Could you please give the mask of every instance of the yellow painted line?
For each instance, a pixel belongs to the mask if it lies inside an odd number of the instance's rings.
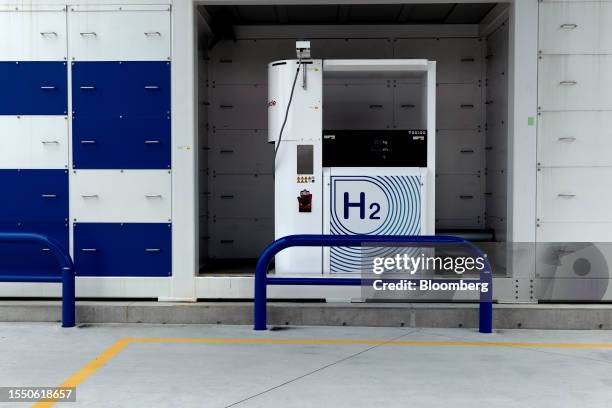
[[[595,348],[612,349],[612,343],[556,343],[534,342],[498,342],[464,341],[406,341],[348,340],[326,339],[275,339],[261,338],[257,339],[249,338],[127,338],[130,342],[147,343],[181,343],[204,344],[266,344],[289,345],[379,345],[453,347],[458,346],[481,347],[517,347],[526,348],[530,347],[539,348],[567,348],[586,349]]]
[[[557,343],[535,342],[500,342],[478,341],[412,341],[394,340],[390,341],[380,340],[349,340],[327,339],[283,339],[261,338],[182,338],[130,337],[119,340],[69,378],[57,387],[76,387],[96,371],[121,352],[129,343],[173,343],[196,344],[258,344],[281,345],[327,345],[410,346],[453,347],[502,347],[525,348],[555,348],[578,349],[612,349],[612,343]],[[55,406],[55,401],[36,402],[31,408],[47,408]]]
[[[96,371],[117,355],[130,343],[129,339],[121,339],[115,343],[66,380],[58,387],[76,387]],[[43,402],[38,402],[32,405],[32,408],[47,408],[55,406],[56,401],[45,401]]]

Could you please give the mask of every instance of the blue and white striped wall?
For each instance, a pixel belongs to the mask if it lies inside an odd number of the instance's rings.
[[[4,231],[38,232],[52,236],[72,252],[78,276],[149,277],[167,277],[172,275],[171,153],[171,15],[169,6],[69,6],[0,12],[0,35],[10,39],[10,45],[0,47],[0,183],[4,198],[0,202],[0,229]],[[52,256],[46,251],[36,247],[4,247],[0,248],[3,264],[13,272],[57,273]]]
[[[71,81],[71,120],[70,213],[74,259],[78,276],[171,276],[171,109],[170,14],[165,7],[151,10],[102,7],[70,6],[68,10],[68,45]]]
[[[0,230],[8,232],[36,232],[45,234],[55,239],[65,247],[69,249],[69,201],[68,78],[65,13],[45,12],[36,19],[25,13],[0,13],[0,34],[9,44],[2,43],[0,47],[0,158]],[[34,245],[2,245],[0,249],[0,273],[20,274],[24,273],[57,274],[57,267],[53,255],[45,248]]]

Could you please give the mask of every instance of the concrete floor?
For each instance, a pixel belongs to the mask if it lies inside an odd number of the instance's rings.
[[[0,323],[0,386],[53,386],[61,384],[118,341],[127,337],[158,338],[154,341],[133,341],[84,379],[77,388],[77,402],[55,405],[71,407],[305,407],[440,407],[465,408],[484,407],[591,408],[612,406],[612,331],[564,331],[506,330],[483,336],[470,329],[429,329],[330,327],[296,327],[277,331],[255,332],[246,326],[186,325],[85,325],[69,330],[50,323]],[[240,339],[215,343],[163,342],[160,338]],[[300,340],[295,344],[251,343],[249,339]],[[440,344],[445,341],[468,342],[514,342],[510,345]],[[376,344],[389,340],[435,342],[430,344]],[[585,344],[609,344],[609,348],[579,347]],[[549,343],[571,343],[568,347],[555,347]],[[325,343],[318,340],[340,340],[335,344]],[[524,345],[519,342],[546,343],[538,345]],[[371,344],[354,342],[361,340],[375,341]]]

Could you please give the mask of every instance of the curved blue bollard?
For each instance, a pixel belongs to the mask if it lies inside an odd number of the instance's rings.
[[[74,266],[69,254],[66,251],[57,241],[41,234],[31,233],[0,233],[0,243],[38,243],[49,248],[54,255],[61,269],[61,275],[57,276],[15,275],[0,275],[0,282],[62,282],[62,327],[75,327],[75,279]]]
[[[358,278],[295,278],[285,277],[281,278],[267,277],[267,271],[272,258],[282,250],[291,247],[302,247],[307,246],[320,247],[359,246],[364,243],[412,243],[421,246],[435,246],[441,244],[458,244],[466,247],[473,256],[485,259],[485,266],[480,275],[480,283],[488,283],[488,292],[480,292],[479,327],[479,333],[492,333],[492,273],[488,259],[482,251],[472,243],[460,237],[448,236],[402,236],[390,235],[386,236],[372,235],[290,235],[274,241],[265,248],[258,260],[255,273],[254,302],[254,330],[267,330],[267,285],[340,285],[361,286],[364,280]]]

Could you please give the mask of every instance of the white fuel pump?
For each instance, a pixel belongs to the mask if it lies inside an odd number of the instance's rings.
[[[309,43],[298,42],[296,49],[299,59],[278,61],[269,64],[268,141],[275,143],[275,238],[293,234],[342,234],[421,235],[434,233],[435,201],[435,62],[424,60],[332,60],[310,59]],[[351,115],[355,103],[350,100],[326,104],[324,86],[344,78],[353,81],[376,79],[399,81],[407,78],[417,85],[423,112],[415,128],[407,129],[327,129],[323,127],[325,113],[332,110],[334,115]],[[359,273],[373,253],[385,249],[345,248],[290,248],[277,255],[274,269],[277,275],[331,275],[341,273]]]

